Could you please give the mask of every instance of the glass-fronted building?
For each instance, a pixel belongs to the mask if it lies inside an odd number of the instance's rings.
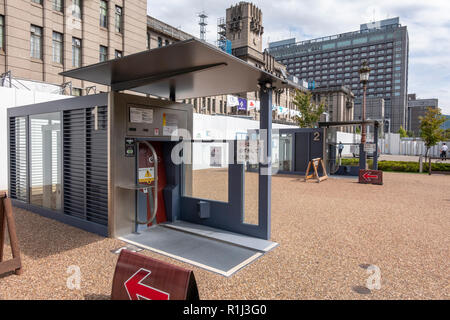
[[[391,131],[396,131],[402,126],[407,128],[407,103],[409,41],[407,27],[400,24],[398,18],[389,19],[361,25],[359,31],[340,34],[306,41],[296,42],[295,38],[271,43],[269,45],[269,52],[280,62],[286,65],[289,73],[318,87],[342,85],[349,87],[355,95],[355,120],[360,112],[362,95],[363,91],[360,83],[358,71],[363,61],[367,60],[372,70],[367,92],[368,98],[384,98],[384,117],[391,121]]]

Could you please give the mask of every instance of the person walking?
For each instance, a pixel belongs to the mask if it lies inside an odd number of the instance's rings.
[[[344,146],[342,142],[339,142],[338,149],[339,154],[339,158],[342,158],[342,152],[344,148]]]
[[[448,147],[445,142],[444,144],[443,142],[443,144],[440,151],[441,151],[441,158],[442,160],[446,160],[447,157]]]

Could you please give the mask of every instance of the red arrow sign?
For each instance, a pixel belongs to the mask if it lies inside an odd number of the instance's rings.
[[[142,283],[146,278],[150,276],[151,271],[142,268],[139,270],[124,283],[126,289],[130,300],[139,300],[143,299],[150,300],[169,300],[170,295],[167,293],[151,287]]]
[[[375,179],[379,177],[376,175],[372,175],[368,172],[364,174],[363,177],[366,181],[369,181],[371,179]]]

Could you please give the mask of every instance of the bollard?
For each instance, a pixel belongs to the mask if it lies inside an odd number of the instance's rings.
[[[126,250],[122,250],[119,256],[114,275],[111,298],[113,300],[199,300],[199,295],[193,271],[169,264],[144,255]]]
[[[419,160],[419,172],[422,173],[423,173],[423,157],[424,156],[420,155]]]

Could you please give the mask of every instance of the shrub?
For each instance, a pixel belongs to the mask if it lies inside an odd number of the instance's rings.
[[[378,169],[383,171],[408,172],[418,173],[420,168],[419,164],[418,162],[396,161],[378,161]],[[432,163],[432,171],[450,172],[450,163]],[[360,160],[356,159],[342,159],[342,166],[358,166]],[[427,173],[429,168],[428,163],[423,163],[423,171]],[[373,160],[368,160],[368,167],[371,168],[373,167]]]

